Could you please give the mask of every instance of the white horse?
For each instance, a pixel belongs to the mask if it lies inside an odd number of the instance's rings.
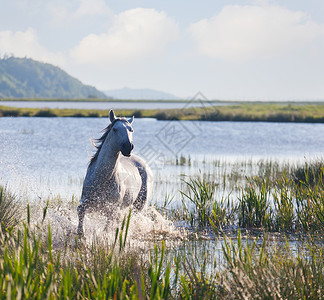
[[[143,159],[132,153],[133,148],[132,137],[133,129],[131,125],[135,117],[129,119],[116,117],[112,109],[109,114],[111,122],[108,127],[104,129],[104,133],[98,140],[97,151],[90,161],[84,182],[83,187],[80,204],[77,209],[79,218],[78,231],[79,236],[83,236],[83,222],[86,210],[91,209],[99,210],[107,215],[108,221],[113,218],[116,208],[131,206],[139,212],[144,206],[152,192],[153,182],[153,177],[150,169]]]

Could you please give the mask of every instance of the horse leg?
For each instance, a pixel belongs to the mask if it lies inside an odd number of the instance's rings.
[[[77,209],[79,221],[77,232],[77,233],[79,237],[83,237],[84,236],[83,227],[83,223],[86,210],[86,205],[83,203],[79,205]]]
[[[138,170],[140,174],[142,182],[139,193],[138,194],[134,202],[133,201],[133,206],[136,212],[141,211],[144,207],[146,203],[148,195],[148,176],[146,172],[143,167],[138,167]]]
[[[136,212],[141,211],[145,205],[147,197],[147,193],[145,189],[141,188],[141,189],[136,199],[133,204],[133,208],[134,208]]]

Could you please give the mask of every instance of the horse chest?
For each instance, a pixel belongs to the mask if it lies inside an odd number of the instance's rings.
[[[105,182],[101,185],[102,195],[103,200],[112,203],[120,202],[119,201],[122,197],[123,192],[121,186],[114,180],[110,180],[106,182]]]
[[[114,178],[108,180],[104,177],[99,176],[91,180],[87,180],[84,185],[83,197],[89,201],[107,202],[111,203],[115,203],[119,202],[122,197],[124,192],[122,188],[116,181]]]

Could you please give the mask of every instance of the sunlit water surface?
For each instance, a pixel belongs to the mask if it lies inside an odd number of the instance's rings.
[[[144,157],[151,167],[157,184],[167,183],[163,191],[155,191],[154,196],[155,200],[165,197],[165,193],[176,193],[180,174],[192,175],[204,173],[211,174],[222,173],[225,163],[265,159],[272,159],[292,162],[321,157],[324,149],[324,124],[267,123],[237,122],[159,121],[152,119],[136,119],[133,124],[134,130],[134,153]],[[40,197],[60,194],[64,197],[79,196],[89,160],[95,150],[92,144],[93,139],[101,137],[101,132],[108,124],[108,118],[0,118],[0,183],[10,185],[18,192],[25,189],[29,195]],[[181,155],[186,159],[184,166],[176,165],[176,161],[180,162]],[[187,166],[189,157],[191,166]]]

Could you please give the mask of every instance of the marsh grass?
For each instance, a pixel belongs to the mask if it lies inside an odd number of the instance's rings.
[[[305,162],[305,164],[300,166],[298,166],[292,169],[292,175],[294,179],[296,184],[302,183],[306,183],[309,185],[315,185],[323,181],[324,162],[322,159],[318,159],[310,162]]]
[[[213,202],[212,208],[211,215],[209,215],[209,221],[211,226],[216,233],[217,233],[221,232],[223,228],[229,225],[234,224],[237,211],[238,207],[234,204],[233,199],[232,201],[228,195],[227,198],[222,197],[220,200],[216,201]]]
[[[0,241],[2,256],[0,260],[0,298],[13,299],[117,299],[131,298],[136,299],[165,299],[169,297],[170,291],[170,266],[165,261],[165,246],[163,242],[160,247],[156,246],[149,260],[144,260],[135,250],[127,249],[126,245],[127,235],[130,224],[131,212],[123,220],[121,227],[116,230],[114,243],[109,246],[95,241],[89,246],[76,238],[73,246],[68,246],[62,249],[53,249],[51,227],[48,225],[47,240],[43,243],[44,237],[39,230],[32,228],[30,223],[25,224],[16,231],[0,230]]]
[[[241,176],[238,194],[221,196],[216,192],[224,185],[211,176],[187,177],[183,182],[181,207],[165,214],[171,218],[190,222],[195,229],[195,234],[176,241],[165,235],[166,241],[157,242],[153,245],[134,247],[129,242],[129,230],[133,225],[133,217],[130,211],[122,220],[111,241],[96,239],[86,242],[67,234],[66,243],[54,244],[52,223],[46,222],[50,210],[65,203],[61,197],[44,202],[37,227],[33,223],[33,207],[28,205],[24,217],[25,223],[15,216],[13,220],[20,220],[0,228],[0,299],[128,299],[323,299],[324,281],[323,233],[324,223],[324,197],[323,168],[318,173],[310,165],[286,166],[281,167],[274,164],[265,164],[257,170],[255,176]],[[221,242],[221,258],[203,248],[199,242],[204,241],[206,228],[214,230],[217,234],[208,236],[210,243]],[[231,234],[232,240],[224,234],[226,226],[238,224],[243,230]],[[15,197],[2,188],[1,199],[10,199],[15,202]],[[172,195],[167,195],[163,204],[166,210],[174,200]],[[297,236],[304,237],[303,244],[297,247],[293,239]],[[296,181],[296,171],[307,170],[305,176]],[[12,216],[16,209],[14,205],[8,205],[5,210]],[[250,234],[251,229],[261,229],[259,238]],[[76,199],[66,206],[74,210]],[[231,171],[225,175],[227,181]]]
[[[45,222],[51,204],[47,202],[41,214],[41,223],[37,226],[32,226],[32,216],[29,205],[26,210],[26,223],[18,225],[12,230],[0,229],[0,298],[13,299],[69,299],[206,299],[286,298],[303,299],[320,299],[324,297],[324,261],[322,244],[308,240],[297,252],[293,252],[289,244],[275,242],[264,234],[263,239],[246,236],[246,244],[240,230],[234,240],[222,235],[218,239],[222,244],[222,260],[216,262],[213,255],[209,256],[206,252],[198,249],[199,245],[188,241],[174,243],[170,240],[156,243],[152,248],[132,248],[128,242],[129,229],[132,225],[131,211],[123,218],[120,227],[116,229],[112,244],[94,239],[90,244],[76,238],[58,248],[53,246],[52,227]],[[192,188],[200,187],[205,194],[196,194],[208,200],[213,198],[209,187],[199,185],[199,181],[187,181]],[[184,256],[178,251],[173,251],[175,247],[183,248]],[[222,219],[224,211],[220,208]],[[226,200],[223,204],[227,208]]]
[[[183,182],[187,185],[188,193],[181,191],[180,192],[183,198],[183,203],[186,212],[190,218],[192,226],[205,227],[210,224],[209,220],[210,212],[215,191],[216,185],[217,184],[208,182],[203,178],[202,180],[194,178],[189,178],[189,180],[183,179]],[[193,211],[186,205],[184,199],[188,200],[193,206]]]
[[[19,203],[15,195],[9,192],[5,187],[1,186],[0,187],[0,225],[2,229],[7,229],[12,228],[18,224],[20,220],[21,214],[20,212],[21,210]]]
[[[323,163],[315,162],[311,164],[297,165],[279,164],[271,162],[258,164],[258,168],[253,171],[257,174],[248,176],[242,172],[239,181],[236,177],[233,183],[233,168],[229,173],[225,170],[224,175],[217,178],[212,176],[196,176],[181,180],[185,184],[180,192],[181,198],[181,205],[173,214],[174,219],[181,219],[189,223],[192,229],[200,231],[212,228],[217,234],[226,227],[237,224],[240,228],[257,229],[274,232],[302,233],[321,231],[324,227],[324,185],[323,178],[324,172]],[[233,190],[228,192],[228,187]]]
[[[227,264],[226,268],[219,278],[219,281],[224,283],[219,291],[219,298],[224,299],[322,299],[324,296],[323,292],[324,288],[324,272],[323,247],[319,247],[314,245],[308,245],[309,251],[299,253],[295,256],[291,251],[288,243],[282,247],[268,247],[267,243],[268,239],[263,240],[262,244],[259,248],[256,240],[250,244],[249,240],[243,246],[240,231],[238,235],[237,246],[230,240],[229,242],[225,241],[223,249]]]
[[[239,226],[243,228],[264,228],[268,229],[271,225],[271,214],[269,196],[269,187],[266,182],[261,182],[261,187],[255,186],[256,179],[252,180],[248,180],[246,188],[242,192],[238,199],[239,202],[238,213]]]
[[[265,237],[260,243],[258,239],[244,241],[239,231],[236,241],[224,237],[222,250],[225,262],[221,269],[208,266],[209,262],[202,256],[199,263],[198,257],[171,255],[164,242],[155,246],[149,260],[142,260],[140,255],[123,248],[119,251],[113,247],[108,248],[103,245],[94,243],[89,247],[76,243],[75,249],[53,250],[51,239],[51,228],[48,227],[48,243],[42,244],[40,237],[26,224],[16,232],[0,231],[0,237],[3,254],[0,260],[0,297],[8,299],[119,299],[248,299],[264,298],[322,299],[324,287],[324,266],[323,247],[312,244],[306,244],[307,250],[294,254],[287,245],[278,244],[270,246],[270,241]],[[126,235],[122,235],[121,244],[119,238],[121,230],[117,235],[116,244],[117,248],[124,245],[124,239]]]

